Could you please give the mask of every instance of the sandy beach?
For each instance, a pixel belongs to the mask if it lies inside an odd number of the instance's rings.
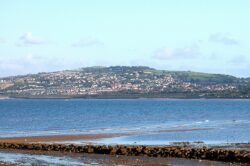
[[[3,163],[7,154],[8,158],[20,158],[20,154],[26,154],[24,158],[32,157],[34,162],[40,156],[34,156],[34,154],[41,155],[41,154],[54,157],[56,153],[62,156],[74,158],[77,156],[83,156],[86,158],[82,158],[82,162],[91,162],[103,164],[122,164],[129,165],[133,164],[140,165],[167,165],[172,162],[175,165],[181,164],[188,165],[227,165],[231,164],[238,165],[247,165],[250,161],[250,151],[238,149],[230,149],[230,147],[223,148],[221,147],[206,147],[176,146],[171,145],[167,146],[158,146],[136,145],[86,145],[41,143],[43,141],[47,142],[57,141],[66,141],[82,139],[87,139],[91,140],[102,138],[107,138],[113,135],[88,135],[66,136],[51,136],[29,137],[9,138],[1,139],[0,144],[0,158]],[[249,146],[249,144],[238,144],[241,146]]]
[[[93,140],[109,138],[117,137],[122,136],[128,135],[129,134],[115,133],[113,134],[93,134],[75,135],[57,135],[39,136],[34,136],[20,137],[16,137],[0,138],[0,143],[6,142],[11,143],[28,143],[45,142],[63,142],[68,141],[85,140]]]

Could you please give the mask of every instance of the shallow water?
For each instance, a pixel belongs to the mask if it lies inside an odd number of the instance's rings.
[[[10,100],[0,100],[0,137],[30,136],[35,135],[81,134],[87,133],[91,133],[95,134],[100,133],[130,133],[131,135],[123,137],[99,140],[94,143],[105,143],[110,144],[114,143],[139,144],[168,144],[172,142],[191,141],[203,141],[209,144],[240,142],[250,142],[250,100],[168,100],[162,99],[118,100],[86,100],[82,99],[62,100],[53,99],[33,100],[12,99]]]
[[[2,163],[15,165],[26,166],[40,165],[47,166],[51,165],[56,166],[66,166],[70,165],[85,166],[98,166],[105,165],[103,166],[115,165],[119,166],[132,165],[161,165],[178,166],[182,165],[189,166],[212,166],[210,165],[217,166],[227,166],[231,163],[218,162],[214,161],[198,160],[180,159],[174,158],[158,158],[138,156],[119,156],[105,155],[83,154],[75,154],[53,153],[43,152],[46,154],[34,154],[30,151],[26,152],[27,151],[0,151],[0,165],[2,161]],[[240,165],[241,164],[235,164],[235,166]]]
[[[54,156],[42,155],[34,155],[18,153],[4,153],[0,152],[0,161],[1,161],[7,164],[21,165],[25,166],[40,165],[56,165],[54,166],[71,165],[85,166],[94,165],[98,165],[100,164],[94,163],[84,163],[80,161],[79,160],[64,156],[58,157]]]

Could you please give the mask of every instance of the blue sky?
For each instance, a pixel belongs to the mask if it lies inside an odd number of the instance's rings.
[[[133,65],[140,65],[169,70],[187,70],[214,73],[222,73],[245,77],[250,77],[250,52],[249,48],[250,42],[250,24],[249,20],[250,12],[250,1],[244,0],[165,0],[69,0],[44,0],[40,1],[28,0],[0,0],[0,77],[12,75],[52,71],[90,66]]]

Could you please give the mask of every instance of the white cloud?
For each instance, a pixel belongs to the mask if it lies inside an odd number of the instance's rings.
[[[20,45],[37,45],[44,44],[44,41],[42,39],[32,36],[34,35],[30,32],[27,32],[21,36],[20,39],[20,43],[17,44]]]
[[[23,74],[34,73],[48,69],[48,68],[53,65],[48,65],[48,60],[47,59],[40,56],[34,55],[30,53],[25,55],[20,55],[20,57],[4,57],[0,58],[0,68],[1,74],[0,72],[0,77],[7,76]]]
[[[96,46],[100,46],[104,45],[104,43],[97,39],[90,37],[86,37],[84,38],[83,38],[77,42],[73,43],[72,46],[75,47],[89,47]]]
[[[220,32],[210,35],[209,40],[209,41],[213,42],[220,43],[227,45],[238,45],[239,43],[239,41],[233,38],[228,34],[226,33],[221,33]]]
[[[162,60],[166,59],[181,58],[192,58],[200,54],[200,50],[198,45],[194,44],[194,45],[187,47],[178,48],[174,48],[164,47],[159,49],[154,52],[153,58]]]
[[[44,72],[58,71],[68,69],[76,69],[82,67],[82,66],[87,64],[87,62],[84,58],[60,57],[44,55],[38,55],[31,53],[29,53],[25,55],[21,55],[18,57],[14,57],[8,56],[0,57],[0,77],[19,75],[24,75],[33,73]]]

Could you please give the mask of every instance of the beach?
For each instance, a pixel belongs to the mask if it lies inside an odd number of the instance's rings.
[[[173,163],[179,163],[187,165],[218,165],[222,164],[246,165],[250,163],[250,144],[247,143],[243,144],[229,144],[226,146],[208,146],[198,147],[186,142],[181,142],[166,146],[166,145],[159,146],[139,145],[111,145],[81,144],[59,143],[62,142],[71,142],[79,140],[84,140],[93,141],[97,139],[103,139],[120,136],[116,134],[112,135],[101,134],[97,135],[67,135],[26,137],[8,138],[0,138],[0,156],[4,154],[8,155],[12,157],[20,156],[20,154],[25,154],[26,158],[31,157],[35,158],[40,155],[44,155],[52,157],[58,156],[71,157],[75,161],[77,157],[83,155],[85,158],[78,162],[86,163],[96,162],[103,165],[112,163],[129,165],[133,164],[144,165],[153,165],[157,163],[157,165]],[[31,156],[35,154],[38,156]],[[247,151],[246,148],[249,148]],[[220,161],[222,162],[215,162]]]
[[[9,143],[29,143],[46,142],[59,142],[76,141],[80,140],[91,141],[101,139],[117,137],[125,135],[116,133],[118,134],[113,133],[115,134],[94,134],[76,135],[56,135],[38,136],[32,136],[20,137],[16,137],[0,138],[0,143],[8,142]]]
[[[164,166],[169,165],[180,165],[193,166],[197,165],[206,166],[212,166],[210,165],[217,166],[243,166],[247,164],[245,164],[220,162],[204,160],[185,159],[175,158],[167,158],[139,156],[112,155],[93,154],[81,153],[58,152],[56,151],[51,152],[45,151],[23,150],[6,150],[1,149],[0,152],[0,157],[3,158],[7,156],[17,159],[12,162],[6,158],[5,162],[0,163],[1,166],[11,166],[17,165],[21,163],[26,163],[26,165],[56,165],[90,165],[88,166],[97,165],[142,165],[149,166],[160,165]]]
[[[65,164],[70,161],[73,162],[77,162],[82,164],[95,165],[92,163],[103,165],[118,164],[129,165],[177,165],[179,164],[190,165],[247,165],[250,161],[250,155],[249,151],[233,150],[228,150],[216,148],[198,148],[176,147],[167,147],[163,146],[159,147],[153,146],[134,146],[118,145],[114,146],[96,145],[86,145],[82,146],[70,144],[71,145],[59,144],[46,144],[38,143],[34,144],[20,143],[0,143],[0,153],[1,161],[6,164],[10,158],[15,159],[19,158],[18,161],[26,159],[23,163],[29,163],[32,161],[26,158],[32,158],[33,163],[46,162],[46,158],[50,158],[49,161],[57,160],[58,156],[63,157],[64,160],[68,160]],[[54,162],[58,162],[63,159],[60,159]],[[7,159],[4,158],[8,155]],[[221,161],[223,162],[216,162]]]

